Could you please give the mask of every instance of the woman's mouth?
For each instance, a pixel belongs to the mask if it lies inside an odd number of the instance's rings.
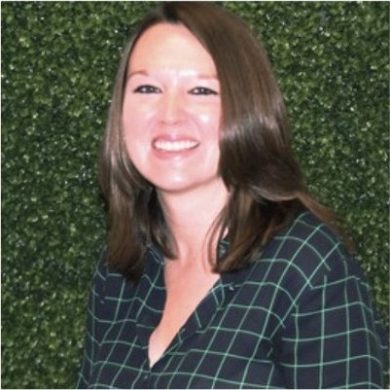
[[[165,152],[180,152],[190,150],[196,148],[199,144],[199,142],[192,140],[184,139],[186,140],[173,140],[155,139],[152,144],[154,149]]]

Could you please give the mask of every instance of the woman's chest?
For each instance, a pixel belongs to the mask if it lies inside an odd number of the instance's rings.
[[[153,365],[163,354],[180,330],[192,315],[196,312],[197,308],[208,295],[219,278],[219,275],[210,273],[205,274],[184,272],[185,273],[170,275],[166,273],[166,298],[161,319],[157,326],[153,331],[149,340],[149,356],[150,364]]]
[[[117,387],[178,387],[182,388],[197,387],[261,387],[265,384],[278,386],[282,385],[274,357],[274,336],[279,324],[277,319],[270,314],[269,302],[259,297],[254,301],[252,291],[244,295],[230,287],[217,283],[180,328],[157,359],[154,365],[150,367],[148,356],[149,340],[150,336],[162,317],[162,312],[157,313],[145,300],[141,305],[134,305],[124,320],[112,324],[105,336],[96,354],[95,373],[96,383],[102,383]]]

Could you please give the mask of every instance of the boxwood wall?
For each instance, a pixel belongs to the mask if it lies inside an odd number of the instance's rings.
[[[2,388],[54,388],[74,386],[83,342],[86,305],[92,271],[99,252],[104,243],[105,226],[103,208],[96,182],[96,156],[106,117],[114,76],[122,48],[137,19],[156,3],[145,2],[2,2],[2,344]],[[388,184],[389,10],[387,3],[319,2],[227,2],[226,6],[248,21],[265,42],[284,92],[294,130],[296,152],[301,161],[312,191],[344,218],[358,247],[360,261],[372,286],[374,298],[384,322],[388,324],[388,266],[389,244],[388,217]]]

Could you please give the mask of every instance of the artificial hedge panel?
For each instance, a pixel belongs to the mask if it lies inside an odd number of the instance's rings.
[[[74,387],[83,344],[86,304],[92,271],[99,252],[104,244],[105,227],[103,205],[96,183],[96,157],[105,122],[113,81],[121,50],[135,23],[156,2],[2,2],[2,307],[2,388],[51,388]],[[388,3],[312,2],[226,2],[225,6],[243,17],[264,40],[284,92],[294,132],[294,147],[305,171],[310,188],[325,203],[333,208],[345,221],[356,243],[360,261],[373,288],[374,298],[384,322],[388,325],[388,259],[389,249],[388,212],[388,160],[389,12]]]

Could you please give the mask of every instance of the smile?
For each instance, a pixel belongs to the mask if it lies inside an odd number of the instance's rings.
[[[158,150],[169,152],[179,152],[188,150],[193,149],[199,145],[199,142],[194,141],[190,140],[181,140],[173,141],[161,140],[157,140],[153,142],[153,147]]]

